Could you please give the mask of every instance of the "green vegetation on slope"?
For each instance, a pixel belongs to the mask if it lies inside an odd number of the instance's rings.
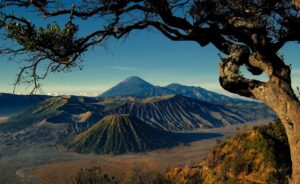
[[[30,141],[40,140],[45,138],[50,139],[58,136],[59,137],[63,135],[69,136],[87,129],[101,118],[103,117],[101,110],[103,106],[96,104],[97,100],[92,98],[85,97],[65,96],[61,96],[48,99],[31,108],[8,119],[8,121],[0,125],[0,135],[2,133],[6,134],[5,139],[10,139],[10,137],[18,137],[18,141],[27,139],[26,140],[30,139]]]
[[[83,153],[108,153],[119,154],[129,152],[138,152],[151,150],[159,148],[163,148],[173,146],[177,144],[175,137],[170,133],[156,129],[142,121],[137,118],[131,116],[125,115],[108,115],[101,120],[86,131],[80,134],[73,137],[66,143],[68,147],[72,150]]]
[[[66,104],[68,99],[64,98],[50,98],[52,99],[48,99],[34,107],[27,110],[10,118],[7,123],[3,124],[1,124],[0,129],[2,131],[7,131],[11,130],[15,131],[20,130],[34,123],[36,123],[43,120],[44,119],[49,117],[58,115],[63,112],[57,110],[59,109],[58,108]]]
[[[278,121],[262,127],[256,127],[252,130],[244,134],[229,138],[222,142],[218,142],[213,151],[209,153],[208,157],[199,164],[193,166],[181,168],[179,167],[171,169],[166,175],[166,177],[175,179],[177,183],[194,183],[190,181],[198,178],[202,183],[209,184],[240,183],[266,183],[281,184],[288,183],[288,177],[291,172],[291,162],[290,158],[289,147],[283,126]]]

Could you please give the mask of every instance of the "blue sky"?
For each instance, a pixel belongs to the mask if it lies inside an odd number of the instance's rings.
[[[42,81],[42,85],[43,91],[47,94],[66,94],[94,96],[99,94],[121,81],[130,76],[138,76],[155,85],[166,85],[174,82],[187,85],[201,86],[207,89],[225,94],[229,94],[220,87],[218,80],[218,51],[212,45],[202,48],[194,42],[174,42],[169,40],[156,31],[142,31],[133,33],[124,41],[112,41],[108,46],[108,50],[102,47],[98,47],[86,53],[84,59],[83,68],[82,72],[78,70],[68,73],[50,74],[46,80]],[[0,60],[0,92],[12,92],[13,87],[12,84],[19,69],[19,65],[15,63],[8,63],[3,56]],[[300,86],[300,66],[299,59],[300,45],[294,44],[287,44],[282,51],[284,53],[286,62],[292,65],[293,69],[292,74],[293,86]],[[26,89],[25,87],[19,86],[16,93],[29,93],[30,89]]]

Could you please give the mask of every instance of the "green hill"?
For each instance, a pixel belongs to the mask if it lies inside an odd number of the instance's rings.
[[[141,152],[161,148],[173,146],[177,144],[176,137],[171,133],[159,130],[152,127],[146,123],[135,117],[126,115],[108,115],[101,120],[86,131],[82,133],[71,138],[67,143],[67,147],[77,152],[86,153],[108,153],[119,154],[129,152]]]
[[[21,112],[32,107],[45,100],[51,98],[51,96],[41,95],[21,95],[5,93],[0,93],[0,116],[10,116]]]
[[[6,143],[4,144],[30,142],[48,141],[55,142],[59,138],[67,137],[71,135],[79,133],[87,129],[104,116],[102,113],[102,106],[97,104],[97,100],[85,97],[65,96],[61,96],[48,99],[25,111],[9,118],[7,122],[0,124],[0,142]]]
[[[29,109],[23,112],[9,118],[8,122],[0,125],[0,130],[5,131],[15,131],[20,130],[39,122],[43,120],[47,120],[48,122],[57,123],[69,123],[76,122],[79,117],[79,120],[81,115],[82,117],[84,113],[91,112],[101,112],[101,106],[93,104],[97,102],[97,101],[91,98],[84,97],[66,96],[62,96],[60,97],[56,97],[48,99]]]
[[[250,131],[241,135],[235,136],[217,144],[212,152],[211,151],[206,159],[200,163],[192,166],[180,167],[173,168],[166,174],[166,178],[175,182],[176,183],[192,183],[215,184],[253,184],[258,183],[263,184],[267,183],[278,184],[283,184],[288,183],[288,177],[291,172],[291,164],[289,147],[283,126],[278,121],[262,127],[257,127]]]

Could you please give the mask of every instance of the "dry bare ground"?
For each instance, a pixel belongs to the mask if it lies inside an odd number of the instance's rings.
[[[131,174],[131,168],[146,168],[150,170],[163,171],[173,166],[189,164],[194,161],[198,161],[206,157],[207,153],[214,147],[217,138],[212,138],[210,139],[205,139],[194,142],[188,145],[182,145],[168,149],[162,149],[144,153],[117,155],[108,155],[80,154],[63,151],[61,149],[57,149],[52,145],[42,146],[44,147],[34,145],[30,148],[13,150],[10,148],[0,146],[0,183],[63,183],[71,183],[73,178],[80,169],[90,166],[91,163],[97,162],[106,173],[117,176],[123,181],[129,178]],[[229,126],[224,128],[219,128],[207,130],[196,130],[191,132],[222,133],[224,137],[231,136],[250,128],[254,125],[258,125],[265,124],[265,121],[248,124],[246,129],[244,125]],[[4,154],[1,156],[1,149]],[[239,130],[235,127],[240,127],[240,130]]]

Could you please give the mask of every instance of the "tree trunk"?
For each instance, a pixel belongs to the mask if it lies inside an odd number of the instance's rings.
[[[290,82],[286,82],[277,78],[273,78],[262,87],[254,90],[254,96],[262,101],[275,111],[285,128],[286,133],[288,138],[290,149],[292,164],[292,174],[290,184],[300,184],[300,105],[299,101],[291,87]]]
[[[236,47],[231,53],[230,57],[222,61],[219,65],[220,79],[220,83],[224,89],[237,94],[259,100],[263,102],[275,111],[285,128],[289,143],[292,163],[292,174],[290,182],[292,184],[300,184],[300,103],[293,90],[292,91],[290,76],[290,68],[284,64],[282,60],[276,56],[269,58],[276,60],[273,62],[269,62],[259,55],[255,53],[249,60],[249,64],[253,67],[257,67],[269,75],[269,82],[262,82],[250,79],[247,79],[240,75],[239,68],[245,61],[242,60],[249,54],[244,49]]]
[[[292,175],[290,180],[290,184],[300,184],[300,103],[293,90],[291,84],[291,76],[290,78],[291,71],[289,66],[285,65],[283,59],[276,54],[269,51],[264,50],[261,52],[251,52],[247,46],[231,44],[225,41],[221,42],[216,41],[216,47],[224,50],[229,56],[226,58],[222,58],[219,67],[220,78],[219,80],[222,87],[226,90],[233,93],[259,100],[267,105],[275,111],[285,128],[289,143],[292,165]],[[269,81],[263,82],[253,79],[248,79],[241,75],[240,68],[242,65],[246,65],[248,70],[255,75],[259,75],[264,71],[269,77]]]

